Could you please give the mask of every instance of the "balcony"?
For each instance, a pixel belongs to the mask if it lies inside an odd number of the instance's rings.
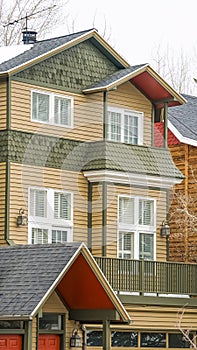
[[[197,264],[190,264],[170,262],[159,262],[155,261],[133,260],[101,257],[94,257],[109,282],[114,290],[119,293],[121,292],[132,293],[139,295],[145,295],[149,294],[159,296],[167,295],[170,296],[179,295],[183,297],[193,296],[197,296]]]

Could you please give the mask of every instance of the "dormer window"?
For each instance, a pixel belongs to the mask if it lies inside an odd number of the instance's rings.
[[[107,139],[111,141],[119,142],[138,145],[143,144],[143,113],[135,111],[117,108],[113,107],[109,107],[108,111],[107,122]]]
[[[31,117],[32,121],[40,122],[45,123],[57,125],[67,127],[73,127],[73,98],[69,96],[59,95],[52,93],[45,92],[41,91],[32,91],[32,106]]]

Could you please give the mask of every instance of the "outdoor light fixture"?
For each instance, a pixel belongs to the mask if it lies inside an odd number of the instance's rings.
[[[161,237],[168,237],[170,234],[170,227],[168,221],[164,220],[162,223],[160,230],[160,233]]]
[[[79,335],[78,334],[78,329],[74,329],[72,333],[72,335],[70,339],[70,347],[79,347],[83,346],[81,344],[81,339]]]
[[[19,215],[17,217],[17,226],[23,226],[27,225],[27,215],[26,217],[24,209],[20,208],[19,211]]]

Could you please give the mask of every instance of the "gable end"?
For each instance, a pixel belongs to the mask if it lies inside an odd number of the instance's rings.
[[[100,80],[118,70],[117,66],[113,63],[89,40],[88,40],[77,45],[51,57],[20,72],[14,75],[14,77],[29,81],[35,84],[37,83],[42,84],[56,85],[65,89],[82,91],[86,87]]]

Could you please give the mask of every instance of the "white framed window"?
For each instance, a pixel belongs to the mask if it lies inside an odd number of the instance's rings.
[[[143,113],[141,112],[113,107],[108,107],[107,126],[107,140],[130,144],[134,144],[138,145],[143,144]]]
[[[73,194],[69,192],[62,191],[46,188],[30,187],[28,193],[29,197],[28,220],[29,231],[28,238],[28,243],[37,244],[49,243],[68,242],[72,241],[73,221]]]
[[[73,108],[74,102],[73,97],[69,96],[60,95],[43,91],[33,90],[31,92],[31,120],[33,121],[51,124],[73,128]]]
[[[156,234],[156,200],[151,198],[144,198],[135,196],[120,195],[118,198],[118,258],[135,259],[155,260]]]

